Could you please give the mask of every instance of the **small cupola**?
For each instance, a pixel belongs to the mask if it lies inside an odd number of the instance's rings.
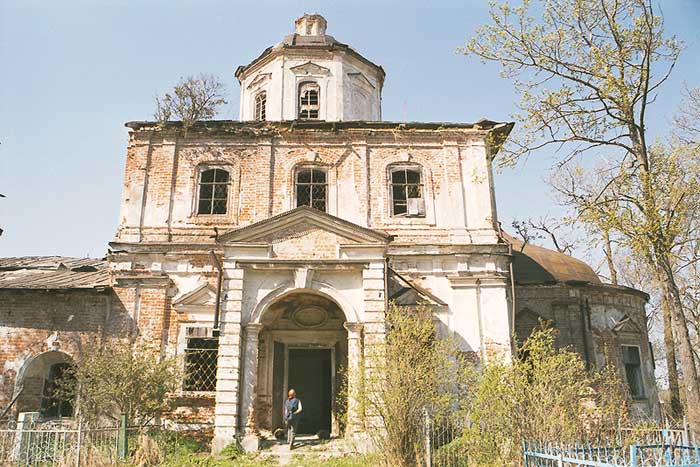
[[[302,36],[324,36],[326,32],[327,22],[323,16],[316,14],[305,14],[295,20],[295,33]]]
[[[257,58],[247,65],[238,67],[235,74],[241,85],[240,116],[241,121],[289,121],[293,120],[346,121],[381,121],[381,95],[385,74],[382,68],[364,57],[348,45],[340,42],[326,32],[327,20],[319,14],[305,14],[294,20],[294,32],[284,37],[281,42],[267,49]]]

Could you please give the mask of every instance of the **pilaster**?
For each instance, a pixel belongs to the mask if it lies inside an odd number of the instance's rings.
[[[220,321],[220,331],[218,357],[215,420],[215,435],[212,445],[212,452],[218,453],[233,440],[237,433],[239,409],[241,321],[243,279],[244,271],[233,264],[226,264],[224,269],[225,285],[224,295],[226,299],[223,305]]]
[[[363,430],[363,419],[362,408],[360,402],[362,395],[363,380],[362,361],[362,336],[363,324],[355,322],[347,322],[343,324],[347,331],[348,347],[348,353],[347,384],[348,392],[347,423],[346,432],[350,434]]]
[[[243,446],[246,451],[256,451],[258,447],[257,427],[255,409],[255,402],[257,390],[258,372],[258,356],[259,334],[264,325],[257,323],[250,323],[245,326],[244,331],[244,363],[243,367],[241,395],[240,432],[244,434]]]

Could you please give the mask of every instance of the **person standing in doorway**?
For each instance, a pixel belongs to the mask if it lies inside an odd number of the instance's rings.
[[[296,397],[296,393],[294,389],[290,389],[288,393],[288,398],[285,404],[285,421],[287,428],[287,442],[291,450],[293,447],[295,437],[298,427],[300,417],[302,410],[302,402]]]

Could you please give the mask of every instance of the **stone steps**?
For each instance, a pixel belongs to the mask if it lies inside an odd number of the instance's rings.
[[[293,465],[294,458],[315,457],[322,458],[341,457],[351,454],[353,451],[344,439],[338,439],[322,440],[314,435],[301,435],[296,438],[294,448],[290,450],[289,446],[283,441],[271,439],[264,439],[260,441],[260,457],[264,458],[271,457],[278,459],[279,465]]]

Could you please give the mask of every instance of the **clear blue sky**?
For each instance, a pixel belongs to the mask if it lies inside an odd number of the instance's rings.
[[[383,112],[385,120],[447,121],[470,122],[483,117],[506,121],[513,111],[514,96],[509,82],[499,79],[497,68],[455,53],[477,26],[486,20],[487,1],[432,2],[407,0],[337,1],[224,1],[202,0],[132,1],[0,0],[0,194],[0,226],[6,230],[0,238],[0,256],[51,254],[102,257],[117,225],[127,137],[125,121],[151,119],[154,95],[168,90],[180,77],[200,73],[214,73],[228,84],[228,103],[220,118],[235,119],[238,115],[238,85],[233,75],[236,66],[245,64],[293,30],[293,20],[304,12],[317,12],[328,18],[328,32],[386,69],[387,77],[383,97]],[[675,0],[662,2],[668,30],[689,43],[672,78],[653,107],[652,134],[664,134],[677,104],[682,82],[700,86],[700,0]],[[504,226],[512,219],[558,212],[543,178],[552,156],[544,153],[513,170],[508,170],[496,177],[498,208]]]

